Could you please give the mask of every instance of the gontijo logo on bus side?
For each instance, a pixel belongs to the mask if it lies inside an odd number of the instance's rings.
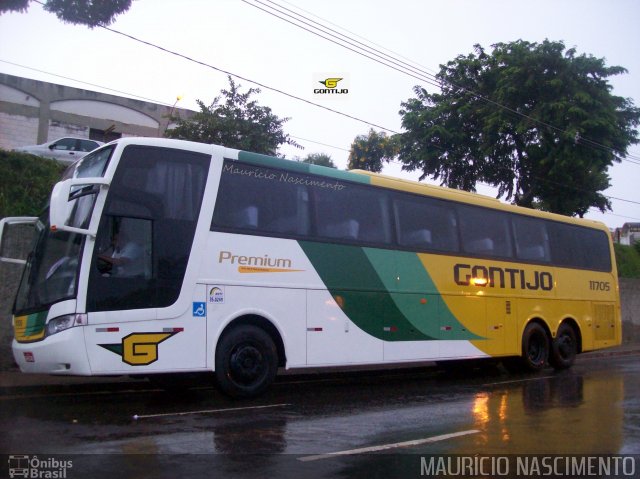
[[[157,361],[159,357],[158,348],[159,344],[165,341],[176,334],[181,331],[163,332],[133,333],[128,335],[123,338],[121,343],[111,344],[97,344],[107,350],[121,356],[123,362],[132,366],[143,366],[151,364]]]
[[[305,270],[298,269],[294,269],[292,260],[288,258],[273,258],[266,254],[262,256],[252,256],[238,255],[228,251],[219,251],[218,263],[225,264],[238,265],[237,271],[240,273],[265,273],[300,272]]]
[[[551,291],[554,285],[553,275],[547,271],[540,271],[536,270],[530,271],[518,268],[504,268],[497,266],[474,265],[458,263],[453,266],[453,274],[455,283],[461,286],[475,286],[505,289],[506,288]]]

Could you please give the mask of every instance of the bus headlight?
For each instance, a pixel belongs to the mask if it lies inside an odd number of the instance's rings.
[[[84,325],[88,324],[86,314],[71,314],[58,317],[53,319],[47,323],[47,337],[73,327],[78,326]]]

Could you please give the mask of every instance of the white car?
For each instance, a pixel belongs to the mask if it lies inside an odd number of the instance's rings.
[[[86,155],[89,152],[104,144],[105,143],[84,138],[64,137],[53,141],[38,145],[32,145],[15,148],[13,151],[28,153],[35,155],[54,159],[66,163],[72,163]]]

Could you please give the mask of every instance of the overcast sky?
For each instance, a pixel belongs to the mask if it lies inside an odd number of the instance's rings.
[[[401,131],[399,111],[401,102],[413,96],[412,87],[421,81],[340,47],[256,8],[274,4],[266,0],[136,0],[130,10],[118,17],[112,28],[207,64],[394,131]],[[362,41],[408,59],[434,74],[440,66],[459,55],[470,53],[477,42],[487,48],[496,42],[561,40],[579,52],[605,58],[608,66],[623,66],[630,72],[611,79],[613,94],[633,99],[636,106],[640,105],[640,0],[438,0],[324,0],[274,0],[279,4]],[[26,14],[7,14],[0,16],[0,72],[123,96],[140,97],[172,106],[180,95],[179,107],[196,109],[197,98],[208,104],[228,85],[225,73],[195,63],[106,30],[65,24],[34,3]],[[340,169],[346,167],[349,147],[356,135],[366,134],[371,126],[264,88],[256,98],[261,105],[271,107],[277,116],[291,118],[284,128],[305,150],[284,147],[281,152],[289,157],[321,152],[329,154]],[[640,145],[634,145],[628,152],[636,158],[616,164],[610,171],[612,187],[604,193],[622,200],[612,200],[613,211],[607,214],[589,213],[588,217],[604,221],[610,228],[640,219],[640,163]],[[318,75],[344,77],[350,93],[339,99],[313,97]],[[390,164],[383,173],[415,179],[419,175],[402,172],[399,165]],[[255,85],[246,80],[236,80],[245,88]],[[426,83],[420,83],[433,93],[437,89]],[[491,190],[480,186],[479,191],[492,195]]]

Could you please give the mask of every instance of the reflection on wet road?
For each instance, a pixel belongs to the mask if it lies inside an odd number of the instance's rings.
[[[292,471],[312,477],[372,476],[381,477],[419,476],[421,454],[640,454],[640,364],[636,355],[623,357],[582,359],[571,370],[557,373],[549,369],[539,376],[510,376],[495,368],[455,377],[432,369],[420,369],[298,378],[290,377],[280,382],[266,395],[256,400],[238,402],[226,399],[210,387],[171,394],[141,386],[122,386],[104,391],[71,389],[20,397],[2,397],[0,452],[4,454],[73,454],[82,467],[98,472],[124,470],[139,471],[164,477],[178,465],[193,474],[217,468],[223,477],[287,477]]]

